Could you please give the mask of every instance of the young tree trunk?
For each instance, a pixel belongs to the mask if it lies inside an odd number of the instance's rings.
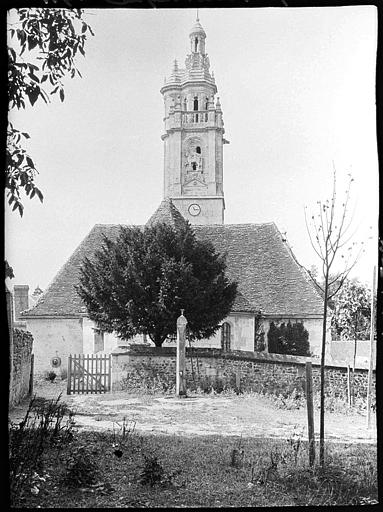
[[[353,364],[352,374],[351,385],[351,399],[353,405],[354,403],[354,386],[355,366],[356,362],[357,344],[357,335],[358,317],[358,313],[356,313],[356,317],[354,327],[354,343]]]
[[[324,465],[324,413],[325,401],[324,397],[325,373],[325,356],[326,340],[327,318],[328,289],[328,271],[325,276],[324,299],[324,306],[323,323],[322,334],[321,367],[320,399],[320,433],[319,454],[319,458],[320,466],[323,467]]]

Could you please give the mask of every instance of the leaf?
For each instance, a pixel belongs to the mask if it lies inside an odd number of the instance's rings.
[[[28,96],[30,102],[32,106],[34,105],[37,100],[40,93],[40,88],[38,87],[34,87],[29,91]]]
[[[36,39],[28,38],[28,50],[30,51],[34,49],[37,45],[38,44]]]
[[[43,202],[43,195],[39,189],[37,188],[35,188],[36,193],[41,202]]]
[[[22,132],[22,134],[26,139],[30,139],[30,135],[28,133],[24,132]]]
[[[64,93],[64,89],[60,89],[59,95],[62,102],[64,101],[64,97],[65,97]]]

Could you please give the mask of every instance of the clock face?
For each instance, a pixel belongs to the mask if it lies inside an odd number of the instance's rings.
[[[191,204],[188,209],[190,215],[195,216],[199,215],[201,211],[201,209],[199,205],[197,204]]]

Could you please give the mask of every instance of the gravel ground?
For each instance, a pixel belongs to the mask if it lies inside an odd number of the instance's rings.
[[[118,423],[124,419],[135,422],[136,432],[176,435],[212,435],[272,438],[289,438],[294,428],[298,428],[306,438],[307,432],[307,410],[290,410],[278,409],[267,398],[249,395],[231,396],[205,394],[179,399],[173,396],[132,396],[122,392],[93,395],[66,395],[66,381],[49,382],[45,381],[37,381],[34,390],[37,396],[56,399],[61,392],[62,398],[76,412],[75,419],[78,428],[88,430],[108,430],[119,429]],[[351,443],[376,443],[376,417],[372,415],[371,429],[367,430],[365,417],[359,414],[349,415],[326,413],[325,420],[325,434],[328,441]],[[29,402],[25,401],[10,412],[10,420],[16,422],[21,420]],[[315,411],[315,433],[319,438],[319,411]]]

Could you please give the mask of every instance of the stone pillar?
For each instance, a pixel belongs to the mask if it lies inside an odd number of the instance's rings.
[[[28,309],[29,305],[29,285],[14,285],[14,318],[17,322],[20,318],[20,313],[23,311]]]
[[[9,403],[11,406],[12,399],[13,377],[13,317],[13,301],[11,293],[6,286],[6,299],[7,319],[9,334]]]
[[[182,308],[181,312],[181,316],[178,317],[177,322],[177,345],[176,368],[176,396],[186,396],[186,389],[185,366],[185,345],[186,329],[187,321],[183,314],[184,310]]]

